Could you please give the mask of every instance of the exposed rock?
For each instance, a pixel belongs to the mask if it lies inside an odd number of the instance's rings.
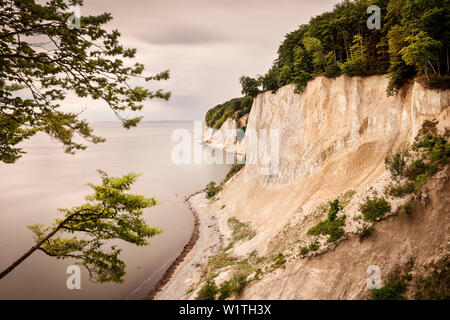
[[[414,258],[418,266],[422,265],[449,251],[450,187],[448,181],[448,167],[425,184],[424,191],[415,202],[416,209],[412,217],[393,216],[397,208],[405,199],[390,199],[393,212],[376,223],[375,231],[362,242],[355,234],[360,204],[367,196],[381,194],[391,179],[383,163],[387,152],[412,143],[425,119],[439,119],[438,131],[444,134],[450,126],[450,91],[429,90],[417,82],[408,83],[396,96],[386,96],[387,76],[353,77],[342,76],[335,79],[319,77],[309,82],[303,94],[296,94],[294,85],[283,86],[274,94],[268,92],[258,95],[254,100],[247,124],[246,137],[238,147],[246,151],[247,165],[224,185],[218,200],[210,204],[202,203],[203,210],[215,213],[220,232],[227,233],[227,219],[233,216],[256,227],[257,235],[250,240],[237,244],[233,249],[234,255],[245,256],[255,250],[260,255],[271,254],[281,246],[280,241],[289,248],[285,268],[264,274],[246,288],[240,298],[249,299],[359,299],[367,296],[366,280],[368,265],[378,265],[385,276],[396,266]],[[301,257],[296,254],[293,245],[314,224],[323,218],[315,212],[319,204],[332,200],[349,190],[356,190],[355,195],[344,210],[348,222],[345,227],[346,236],[337,242]],[[273,175],[262,174],[268,163],[248,163],[252,153],[248,132],[258,132],[262,129],[279,131],[279,154],[268,157],[279,165]],[[219,141],[207,131],[204,135],[205,142],[220,145]],[[222,129],[238,126],[230,120]]]

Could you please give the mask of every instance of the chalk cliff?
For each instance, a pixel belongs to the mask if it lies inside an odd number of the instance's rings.
[[[246,299],[343,299],[365,298],[368,293],[366,282],[368,265],[378,265],[383,278],[396,267],[414,258],[416,265],[423,265],[449,252],[450,237],[449,228],[450,199],[448,177],[449,169],[443,170],[425,185],[423,194],[414,198],[418,208],[411,219],[394,216],[377,223],[376,231],[362,243],[355,234],[361,226],[358,220],[360,206],[367,196],[382,195],[391,178],[385,167],[384,160],[388,152],[413,142],[425,119],[439,119],[438,129],[442,134],[450,125],[450,91],[431,90],[412,80],[395,96],[386,96],[387,76],[353,77],[341,76],[335,79],[319,77],[309,82],[303,94],[294,93],[294,85],[283,86],[276,93],[266,92],[255,97],[248,120],[246,137],[239,145],[239,151],[247,153],[247,165],[224,185],[222,190],[211,203],[204,197],[203,205],[214,211],[226,246],[232,237],[228,219],[233,217],[252,226],[257,233],[250,240],[237,242],[227,251],[229,255],[243,259],[255,254],[260,257],[271,257],[280,251],[287,260],[282,268],[265,272],[245,288],[240,297]],[[347,193],[351,195],[343,212],[346,216],[345,236],[331,245],[320,239],[320,249],[305,255],[300,254],[301,247],[308,246],[312,240],[306,231],[324,217],[319,209],[320,205]],[[266,164],[250,163],[249,132],[260,132],[261,129],[277,131],[279,136],[278,153],[272,154],[270,161],[278,163],[272,175],[262,174]],[[184,298],[195,298],[200,284],[190,279],[191,290]],[[205,132],[205,142],[223,147],[211,132]],[[390,198],[393,213],[406,199]],[[219,275],[217,279],[225,279],[230,272],[230,266],[216,271]],[[223,126],[236,127],[235,123],[228,121]]]

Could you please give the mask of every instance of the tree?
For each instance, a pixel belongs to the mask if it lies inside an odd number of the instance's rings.
[[[409,43],[409,45],[404,47],[399,51],[407,65],[411,65],[415,66],[420,74],[425,74],[429,82],[430,78],[429,73],[430,73],[429,68],[435,74],[437,73],[431,61],[436,57],[436,50],[441,46],[440,42],[435,40],[429,37],[423,30],[415,35],[406,37],[405,41]]]
[[[142,117],[126,118],[123,113],[128,114],[142,109],[144,101],[153,98],[169,99],[170,93],[160,89],[155,91],[139,86],[130,85],[130,78],[141,82],[168,79],[170,73],[166,71],[147,76],[143,76],[144,66],[132,60],[135,56],[137,50],[125,48],[119,43],[120,33],[116,30],[109,32],[101,27],[113,18],[107,13],[96,16],[82,16],[79,28],[68,28],[67,23],[73,13],[68,12],[69,6],[82,6],[83,0],[52,0],[40,5],[33,0],[0,0],[0,162],[13,163],[21,157],[24,152],[17,144],[39,132],[44,132],[62,143],[66,152],[73,153],[77,150],[82,150],[87,147],[73,139],[77,135],[93,143],[104,142],[103,138],[96,136],[86,120],[80,119],[80,114],[61,111],[60,104],[70,91],[80,97],[89,97],[93,99],[102,99],[122,122],[125,128],[136,126]]]
[[[121,250],[115,246],[110,246],[109,251],[105,248],[107,240],[119,239],[140,246],[149,245],[148,239],[162,232],[159,228],[151,228],[142,217],[144,208],[155,206],[157,202],[154,198],[126,193],[139,175],[132,173],[119,177],[110,177],[105,172],[99,171],[103,183],[99,185],[88,184],[94,192],[86,197],[86,204],[69,209],[59,209],[64,215],[64,219],[56,219],[52,226],[46,227],[39,224],[28,226],[34,234],[36,244],[29,250],[0,274],[0,280],[4,277],[37,250],[41,251],[50,256],[60,259],[74,259],[88,270],[91,279],[101,283],[106,282],[122,282],[125,274],[125,263],[118,258]],[[78,239],[77,235],[83,235]]]
[[[343,63],[342,68],[342,72],[350,76],[366,75],[367,71],[366,64],[367,59],[366,58],[366,54],[362,36],[360,35],[355,35],[353,41],[350,51],[350,57],[347,61]]]
[[[305,37],[302,42],[304,46],[306,51],[307,51],[312,54],[314,66],[317,71],[314,73],[318,74],[322,73],[322,72],[327,70],[328,66],[324,51],[323,46],[320,40],[316,38],[312,37]]]
[[[314,72],[314,68],[313,59],[311,53],[305,50],[302,45],[294,49],[294,55],[295,59],[293,68],[295,77],[294,80],[296,84],[296,92],[302,92],[306,87],[308,81],[314,78],[313,74]]]
[[[260,91],[259,92],[260,81],[257,79],[252,78],[247,76],[241,76],[239,80],[242,87],[241,93],[245,96],[256,97]]]
[[[264,91],[265,91],[271,90],[274,94],[279,87],[278,86],[279,69],[278,67],[275,63],[264,76],[261,76],[259,80],[261,84]]]
[[[344,0],[334,6],[333,10],[314,17],[306,24],[300,25],[298,29],[286,35],[278,50],[278,56],[275,62],[278,80],[277,88],[292,83],[296,84],[297,92],[302,92],[308,81],[319,75],[330,77],[337,77],[343,72],[350,76],[365,76],[389,74],[389,83],[387,89],[389,95],[397,93],[405,81],[417,75],[435,73],[428,81],[428,85],[447,89],[450,66],[449,42],[450,0]],[[366,24],[368,16],[367,9],[371,5],[378,5],[382,15],[382,29],[369,30]],[[271,70],[264,78],[263,90],[269,90],[267,83],[272,84],[273,74]],[[420,35],[427,36],[420,39]]]

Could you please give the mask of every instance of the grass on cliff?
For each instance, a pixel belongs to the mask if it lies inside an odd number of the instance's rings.
[[[335,241],[342,237],[345,233],[344,229],[342,228],[345,224],[345,216],[338,218],[337,216],[342,207],[339,200],[335,198],[335,200],[329,203],[328,214],[327,218],[308,230],[307,234],[316,236],[323,235],[328,235],[327,243],[330,243]]]
[[[244,223],[240,221],[235,217],[232,217],[227,220],[228,225],[232,231],[232,243],[234,243],[238,242],[242,240],[249,240],[253,238],[256,234],[255,230],[251,227],[250,223]]]
[[[437,127],[438,121],[434,120],[425,120],[415,140],[417,141],[408,149],[403,149],[393,154],[388,154],[385,160],[386,167],[392,174],[394,178],[402,178],[408,181],[401,184],[389,186],[386,193],[394,197],[401,197],[414,192],[419,192],[428,179],[434,175],[450,162],[450,145],[447,140],[448,136],[437,134]]]
[[[232,296],[233,295],[239,296],[240,295],[247,284],[248,283],[247,279],[247,275],[242,273],[238,273],[234,275],[233,275],[232,279],[223,282],[220,287],[219,290],[219,294],[218,299],[220,300],[224,300]]]
[[[233,256],[222,250],[220,253],[210,258],[206,266],[205,273],[206,280],[199,292],[197,299],[215,299],[224,300],[234,295],[238,297],[247,284],[254,280],[259,278],[262,273],[261,265],[265,262],[266,258],[264,257],[257,257],[256,251],[251,253],[248,258],[242,259]],[[220,269],[225,268],[230,266],[234,273],[231,279],[223,282],[218,288],[213,279],[218,273]],[[249,279],[250,274],[254,274],[254,276]]]
[[[205,283],[199,291],[196,300],[215,300],[216,296],[219,291],[219,289],[216,284],[213,278],[208,278]]]

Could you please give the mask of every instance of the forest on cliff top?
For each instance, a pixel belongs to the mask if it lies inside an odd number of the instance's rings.
[[[253,78],[246,76],[241,76],[242,94],[251,98],[264,91],[274,91],[287,84],[295,84],[297,92],[303,91],[309,81],[320,75],[334,78],[343,74],[350,76],[365,76],[389,74],[389,81],[387,91],[388,96],[396,94],[406,81],[417,76],[428,86],[446,89],[450,88],[450,62],[449,53],[450,31],[450,0],[345,0],[334,6],[333,10],[314,17],[306,24],[300,25],[298,29],[286,35],[278,50],[278,56],[266,73]],[[247,103],[237,103],[234,98],[232,103],[223,103],[209,110],[206,116],[206,122],[209,127],[219,128],[227,117],[237,118],[242,115],[242,109]],[[374,25],[370,30],[369,24]]]

